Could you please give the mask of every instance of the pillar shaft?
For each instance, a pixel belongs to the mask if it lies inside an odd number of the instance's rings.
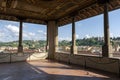
[[[47,26],[47,34],[46,45],[46,51],[47,53],[49,49],[49,45],[48,36],[48,23]]]
[[[23,22],[24,21],[20,20],[20,24],[19,31],[19,43],[18,48],[18,52],[23,52],[22,39],[22,32],[23,34],[22,30],[23,26],[22,24]]]
[[[72,45],[75,46],[76,44],[76,39],[75,26],[74,18],[73,16],[72,23]]]
[[[110,51],[110,43],[109,30],[109,21],[108,8],[108,3],[106,3],[108,2],[104,3],[104,39],[103,52],[103,57],[109,57]]]
[[[76,54],[77,53],[76,42],[76,38],[75,27],[75,23],[74,19],[76,18],[72,17],[72,45],[71,50],[71,54]]]
[[[55,35],[54,34],[55,38],[54,37],[55,44],[55,52],[59,51],[58,50],[58,26],[57,22],[56,22]]]
[[[104,39],[106,45],[109,45],[110,43],[109,30],[109,22],[108,11],[108,7],[106,2],[104,5],[104,37],[105,41]]]
[[[51,59],[56,59],[54,58],[55,54],[58,44],[58,28],[56,24],[56,21],[49,21],[48,24],[48,39],[49,45],[48,58]]]

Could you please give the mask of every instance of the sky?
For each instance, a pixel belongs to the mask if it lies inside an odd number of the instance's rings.
[[[76,38],[78,39],[94,37],[102,37],[104,36],[103,29],[104,31],[103,26],[104,28],[103,21],[103,14],[100,15],[86,19],[76,22],[75,21],[76,29]],[[0,42],[1,42],[17,41],[18,40],[19,32],[19,22],[9,21],[4,20],[0,20]],[[46,40],[46,25],[35,24],[29,23],[23,23],[23,40]],[[119,9],[109,12],[109,18],[110,36],[113,37],[120,37],[120,9]],[[65,25],[58,28],[58,39],[59,41],[64,40],[69,40],[69,42],[72,38],[72,24],[67,24],[69,25]]]
[[[79,39],[85,38],[96,37],[103,37],[104,35],[104,27],[103,18],[103,14],[96,16],[86,19],[76,22],[75,21],[76,28],[75,26],[76,30],[76,38]],[[113,37],[120,37],[120,9],[119,9],[109,12],[109,20],[110,36]],[[67,40],[71,40],[72,33],[71,32],[72,28],[71,30],[72,26],[71,28],[72,25],[70,24],[68,25],[66,25],[59,28],[59,40],[64,40],[62,39]]]
[[[15,22],[11,21],[0,20],[0,42],[4,42],[17,41],[19,37],[19,22]],[[46,25],[33,24],[29,23],[23,23],[23,40],[46,40]]]

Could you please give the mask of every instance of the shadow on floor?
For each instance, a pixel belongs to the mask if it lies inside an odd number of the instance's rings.
[[[104,76],[104,75],[92,72],[86,71],[83,69],[77,67],[75,68],[76,67],[71,67],[71,66],[59,63],[48,61],[35,61],[31,62],[22,62],[14,63],[8,64],[10,63],[0,64],[0,80],[119,80],[119,78],[111,76]]]

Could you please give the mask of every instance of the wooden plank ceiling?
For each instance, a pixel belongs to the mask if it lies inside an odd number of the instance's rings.
[[[18,21],[18,17],[25,18],[25,22],[37,23],[42,24],[46,24],[47,21],[52,20],[57,20],[59,26],[64,25],[70,23],[71,23],[71,19],[72,15],[75,15],[75,21],[76,21],[88,18],[102,13],[103,11],[103,5],[99,5],[97,2],[97,0],[0,0],[0,19],[7,20],[9,20]],[[116,9],[120,7],[120,0],[110,0],[109,6],[109,10],[113,10]]]

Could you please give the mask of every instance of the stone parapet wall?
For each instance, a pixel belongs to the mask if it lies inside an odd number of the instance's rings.
[[[62,53],[56,53],[55,58],[57,61],[61,61],[66,63],[80,65],[86,68],[92,68],[100,70],[109,72],[113,73],[120,74],[120,60],[118,59],[111,58],[101,57],[93,56],[79,55],[73,55]]]
[[[18,53],[20,54],[14,53],[0,53],[0,63],[7,62],[11,62],[24,61],[31,61],[35,60],[46,59],[48,55],[47,53],[26,53],[22,54]]]

